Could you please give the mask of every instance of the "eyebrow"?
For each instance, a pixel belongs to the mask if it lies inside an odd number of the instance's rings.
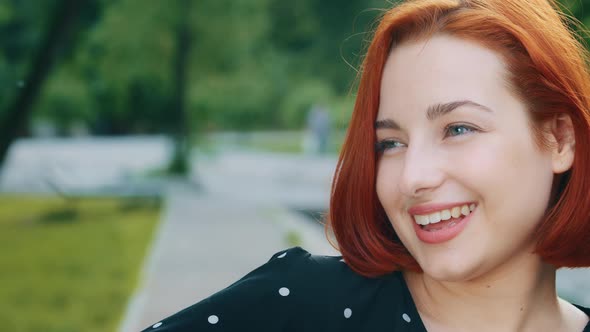
[[[445,103],[441,103],[430,105],[427,109],[426,116],[428,120],[432,121],[451,112],[460,107],[465,106],[469,106],[488,112],[493,112],[490,108],[470,100],[462,100],[460,101],[456,101]],[[384,119],[382,120],[377,120],[375,123],[375,129],[390,129],[399,130],[401,129],[400,125],[391,119]]]

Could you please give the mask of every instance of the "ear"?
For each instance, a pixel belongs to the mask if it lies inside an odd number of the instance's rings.
[[[572,167],[575,153],[575,136],[572,121],[570,116],[566,114],[559,114],[552,118],[546,125],[546,137],[551,144],[550,149],[552,156],[552,168],[554,173],[559,174],[567,171]]]

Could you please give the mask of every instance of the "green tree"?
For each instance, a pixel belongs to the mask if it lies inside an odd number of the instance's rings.
[[[55,65],[59,52],[72,48],[76,43],[75,27],[80,26],[79,16],[83,7],[89,4],[91,0],[81,1],[63,0],[56,3],[51,9],[47,24],[42,35],[39,39],[39,46],[31,58],[24,81],[19,81],[20,90],[16,92],[12,102],[6,105],[6,110],[2,112],[0,122],[0,165],[4,161],[8,149],[17,136],[26,130],[35,102],[49,74]],[[6,54],[10,56],[10,50],[15,50],[18,55],[20,48],[27,48],[20,45],[10,44],[4,49]],[[17,26],[26,20],[15,19],[12,23]],[[9,10],[9,6],[4,6],[4,10]]]
[[[191,7],[191,0],[176,0],[177,10],[178,10],[177,19],[175,26],[175,51],[173,63],[173,83],[174,89],[172,115],[175,126],[172,135],[174,139],[174,153],[168,170],[174,174],[185,175],[189,172],[190,134],[190,128],[186,114],[186,101],[188,62],[188,57],[190,54],[191,42],[189,14]]]

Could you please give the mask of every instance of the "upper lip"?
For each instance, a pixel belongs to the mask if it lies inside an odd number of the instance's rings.
[[[476,202],[465,201],[465,202],[441,203],[436,203],[420,204],[412,206],[408,208],[407,212],[412,215],[425,215],[447,209],[450,209],[457,206],[470,205]]]

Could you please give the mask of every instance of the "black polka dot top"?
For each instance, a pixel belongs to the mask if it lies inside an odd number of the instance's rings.
[[[286,331],[357,332],[362,331],[381,332],[426,332],[401,272],[396,272],[377,278],[366,278],[352,271],[340,257],[312,255],[298,246],[275,254],[268,262],[225,289],[169,317],[146,328],[143,332],[186,331],[218,332],[235,331]],[[590,316],[590,309],[579,307],[583,311]],[[582,331],[590,332],[590,324]]]

